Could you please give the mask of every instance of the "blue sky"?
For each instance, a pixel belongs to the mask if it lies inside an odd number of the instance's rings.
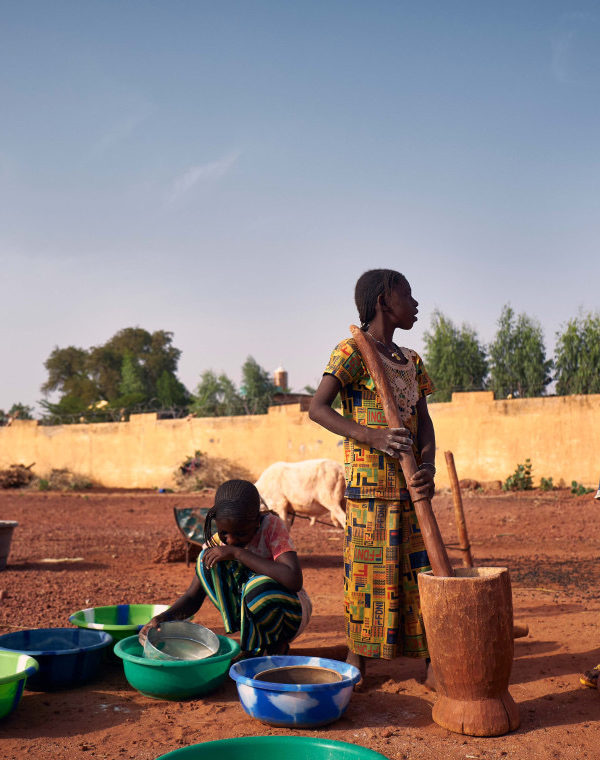
[[[405,272],[420,303],[420,322],[397,342],[420,350],[433,308],[475,328],[484,342],[491,341],[503,303],[540,320],[550,351],[557,331],[568,318],[598,307],[600,218],[600,5],[596,2],[381,2],[375,1],[235,2],[31,2],[3,3],[0,33],[0,269],[2,280],[0,315],[0,409],[17,401],[35,405],[47,373],[42,365],[54,347],[98,345],[126,326],[171,330],[182,355],[178,375],[191,390],[205,368],[227,372],[235,381],[248,354],[270,371],[283,362],[294,388],[317,383],[330,351],[354,323],[353,284],[365,268],[388,267]]]

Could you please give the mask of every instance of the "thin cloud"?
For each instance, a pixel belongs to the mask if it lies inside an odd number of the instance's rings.
[[[563,84],[570,83],[569,70],[569,57],[575,34],[575,30],[562,30],[552,41],[552,71],[557,81]]]
[[[173,181],[171,186],[167,194],[167,203],[171,204],[177,202],[192,190],[196,186],[200,183],[207,182],[220,179],[230,172],[239,160],[241,154],[238,152],[227,155],[218,160],[204,164],[191,167]]]
[[[598,81],[600,73],[600,60],[597,50],[598,20],[589,14],[576,12],[567,14],[562,17],[558,28],[551,41],[552,57],[551,67],[553,75],[560,84],[575,86],[587,86]]]
[[[91,154],[95,157],[104,153],[116,145],[130,137],[136,129],[152,115],[156,111],[155,107],[149,104],[145,104],[134,113],[121,119],[113,124],[96,142],[92,148]]]

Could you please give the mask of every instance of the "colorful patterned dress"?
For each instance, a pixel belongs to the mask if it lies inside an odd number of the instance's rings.
[[[353,439],[344,439],[347,507],[344,549],[344,586],[346,631],[350,650],[365,657],[390,659],[397,656],[428,657],[420,606],[417,581],[417,573],[431,569],[414,509],[398,459],[366,446]],[[369,427],[387,427],[380,398],[353,339],[346,339],[335,347],[324,373],[334,375],[340,382],[344,416]],[[399,364],[381,356],[387,376],[394,391],[402,420],[416,443],[418,430],[417,403],[419,399],[433,392],[433,385],[418,354],[410,349],[401,348],[407,364]],[[414,445],[415,456],[420,463],[419,453]]]

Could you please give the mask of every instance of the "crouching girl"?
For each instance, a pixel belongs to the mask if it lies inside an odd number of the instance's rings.
[[[252,483],[242,480],[230,480],[221,485],[215,494],[215,503],[206,516],[204,528],[206,543],[197,561],[196,574],[188,589],[169,609],[153,618],[139,633],[142,643],[151,627],[159,627],[162,622],[190,618],[200,609],[207,595],[221,613],[226,633],[240,632],[240,644],[243,655],[270,654],[286,654],[289,650],[289,642],[300,634],[308,622],[312,610],[309,598],[303,588],[303,576],[295,548],[284,522],[271,512],[260,513],[260,495]]]

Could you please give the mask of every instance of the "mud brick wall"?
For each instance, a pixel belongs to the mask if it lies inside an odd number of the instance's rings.
[[[14,463],[35,464],[34,471],[42,475],[54,468],[67,468],[76,473],[88,476],[107,487],[150,488],[171,487],[174,471],[182,461],[196,450],[237,461],[256,476],[274,460],[297,461],[312,458],[326,457],[343,461],[343,450],[340,439],[311,422],[302,404],[272,407],[266,415],[223,418],[192,418],[176,420],[158,420],[154,414],[135,415],[127,422],[89,424],[85,423],[52,427],[41,426],[35,421],[16,421],[9,427],[0,427],[0,469]],[[430,404],[437,437],[438,486],[449,486],[443,451],[453,451],[459,477],[482,481],[503,480],[528,458],[532,459],[534,482],[541,477],[552,477],[557,484],[562,478],[569,485],[573,479],[590,487],[597,486],[600,475],[600,395],[557,397],[495,401],[491,392],[455,393],[451,403]]]

